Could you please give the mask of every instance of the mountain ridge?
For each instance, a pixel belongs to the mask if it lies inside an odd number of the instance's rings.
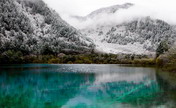
[[[90,18],[94,17],[94,15],[105,13],[114,13],[119,10],[122,9],[127,9],[133,6],[133,4],[131,3],[124,3],[126,4],[119,5],[115,5],[108,7],[101,8],[94,11],[87,15],[86,17],[90,17]]]
[[[98,14],[94,14],[94,17],[98,17],[95,21],[93,17],[91,18],[90,16],[89,20],[92,19],[91,21],[93,21],[89,25],[82,28],[80,30],[84,35],[92,39],[96,45],[96,49],[103,52],[108,53],[119,54],[117,53],[136,54],[155,54],[155,52],[159,44],[163,41],[168,41],[169,44],[173,44],[175,42],[174,39],[176,39],[176,31],[174,27],[175,26],[170,25],[166,22],[159,19],[154,19],[149,16],[147,17],[136,17],[136,18],[129,21],[125,21],[120,23],[116,23],[115,19],[119,17],[118,14],[120,10],[118,10],[114,13],[106,13],[102,15]],[[101,23],[96,24],[97,22],[107,16],[110,16],[114,18],[113,23],[108,19],[107,19]],[[105,11],[101,10],[105,8],[101,8],[100,10],[104,12],[107,12]],[[85,22],[88,20],[84,20],[80,24]],[[96,9],[93,13],[97,12],[97,10]],[[113,6],[108,7],[112,9]],[[130,7],[131,7],[135,5],[130,5]],[[111,14],[115,14],[114,16]],[[126,9],[131,9],[129,8],[128,8]],[[105,10],[107,9],[106,7]]]
[[[129,3],[124,3],[126,4],[119,5],[115,5],[107,7],[104,7],[96,10],[92,12],[85,16],[71,16],[71,18],[80,19],[78,20],[84,21],[90,18],[94,18],[97,14],[101,14],[114,13],[119,10],[122,9],[127,9],[133,6],[135,4]]]
[[[1,52],[9,50],[14,50],[23,52],[25,54],[44,54],[55,53],[55,54],[63,52],[80,52],[78,53],[88,52],[93,49],[94,46],[90,39],[89,39],[85,37],[77,30],[64,21],[56,12],[49,8],[48,7],[42,0],[1,0],[0,3],[1,7],[0,12],[1,15],[0,20],[0,38],[1,36],[0,45],[0,50]]]

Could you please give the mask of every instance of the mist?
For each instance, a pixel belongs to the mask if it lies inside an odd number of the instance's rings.
[[[109,3],[108,0],[98,0],[81,0],[73,0],[69,2],[66,0],[67,4],[61,0],[59,1],[61,2],[55,2],[58,0],[53,0],[47,1],[49,0],[43,0],[46,1],[49,6],[54,9],[59,13],[61,17],[71,25],[78,29],[83,29],[87,27],[93,27],[99,25],[106,25],[106,26],[114,24],[120,24],[124,22],[128,22],[139,18],[148,17],[148,16],[154,19],[159,19],[164,21],[172,25],[176,25],[176,12],[175,1],[173,0],[125,0],[109,0]],[[76,19],[70,16],[85,16],[94,11],[97,9],[109,6],[120,4],[127,3],[132,3],[135,5],[127,9],[122,9],[113,14],[105,14],[97,15],[99,16],[93,18],[89,18],[85,21],[81,21]],[[58,5],[56,9],[56,4]],[[60,8],[58,7],[62,5]],[[55,5],[52,4],[54,3]]]
[[[83,21],[78,20],[70,16],[62,16],[64,20],[65,20],[70,24],[76,28],[79,29],[83,29],[89,27],[96,27],[98,25],[102,25],[107,26],[115,24],[120,24],[125,22],[129,22],[133,20],[135,20],[146,17],[149,17],[153,19],[159,19],[164,21],[172,25],[175,25],[176,23],[176,15],[173,13],[176,12],[176,11],[170,12],[163,10],[161,10],[161,11],[150,8],[148,8],[143,6],[137,5],[135,5],[127,9],[121,9],[116,12],[117,13],[111,14],[102,14],[97,16],[93,18],[88,18],[87,20]]]

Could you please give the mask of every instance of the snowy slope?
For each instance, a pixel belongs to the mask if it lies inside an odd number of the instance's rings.
[[[93,49],[94,46],[90,39],[84,36],[78,31],[73,27],[68,24],[63,20],[61,18],[56,12],[49,8],[47,6],[42,0],[0,0],[0,17],[0,50],[1,52],[9,50],[15,50],[20,51],[24,53],[31,54],[39,54],[54,53],[56,54],[64,51],[69,52],[80,52],[78,53],[88,52]]]
[[[70,16],[73,18],[77,19],[81,21],[83,21],[95,18],[96,17],[101,16],[105,14],[114,14],[115,13],[119,10],[127,9],[133,6],[134,5],[130,3],[126,3],[122,5],[116,5],[112,6],[99,9],[92,12],[86,16],[82,17],[83,16]]]
[[[126,3],[122,5],[116,5],[112,6],[99,9],[92,12],[88,15],[87,14],[86,18],[91,18],[95,17],[99,15],[106,14],[113,14],[117,12],[119,10],[123,9],[127,9],[133,6],[134,5],[130,3]]]
[[[129,8],[135,5],[128,3],[120,6],[118,5],[100,9],[93,12],[85,17],[83,17],[87,20],[81,20],[81,23],[84,24],[88,22],[91,22],[80,28],[78,28],[84,35],[92,39],[96,45],[96,49],[101,52],[117,54],[117,53],[136,54],[154,54],[157,47],[160,42],[165,40],[169,43],[174,43],[174,39],[176,38],[176,31],[174,27],[165,22],[161,20],[151,18],[150,16],[146,17],[137,17],[133,19],[119,23],[115,20],[121,18],[118,18],[118,12],[122,10],[124,10],[131,9]],[[107,18],[112,18],[113,16],[113,20]],[[80,21],[80,18],[76,19]]]

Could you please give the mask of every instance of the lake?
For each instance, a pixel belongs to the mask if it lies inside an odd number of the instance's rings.
[[[175,108],[176,104],[176,77],[167,73],[151,67],[137,67],[125,65],[102,65],[88,64],[90,65],[82,64],[69,64],[67,65],[63,64],[59,65],[45,64],[27,64],[23,65],[6,65],[0,66],[0,108]]]

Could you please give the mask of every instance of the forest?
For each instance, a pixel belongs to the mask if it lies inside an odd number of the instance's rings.
[[[34,63],[38,63],[73,64],[130,64],[147,65],[151,65],[161,67],[172,71],[175,70],[176,60],[175,56],[176,54],[176,49],[170,40],[165,38],[160,42],[160,39],[158,36],[161,34],[160,31],[166,31],[162,37],[166,35],[171,38],[175,36],[175,32],[165,23],[161,22],[157,22],[159,25],[156,27],[150,24],[151,22],[146,24],[153,26],[159,34],[152,37],[156,37],[159,44],[156,52],[156,56],[148,55],[123,54],[108,54],[95,51],[95,46],[91,39],[86,37],[73,27],[68,24],[53,10],[47,7],[47,5],[41,0],[30,1],[18,0],[1,0],[0,3],[1,8],[0,9],[0,64],[19,64]],[[140,33],[146,30],[151,31],[150,26],[147,26],[140,28]],[[136,22],[132,22],[134,23],[129,24],[129,30],[132,31],[136,26]],[[158,28],[162,28],[161,30]]]

